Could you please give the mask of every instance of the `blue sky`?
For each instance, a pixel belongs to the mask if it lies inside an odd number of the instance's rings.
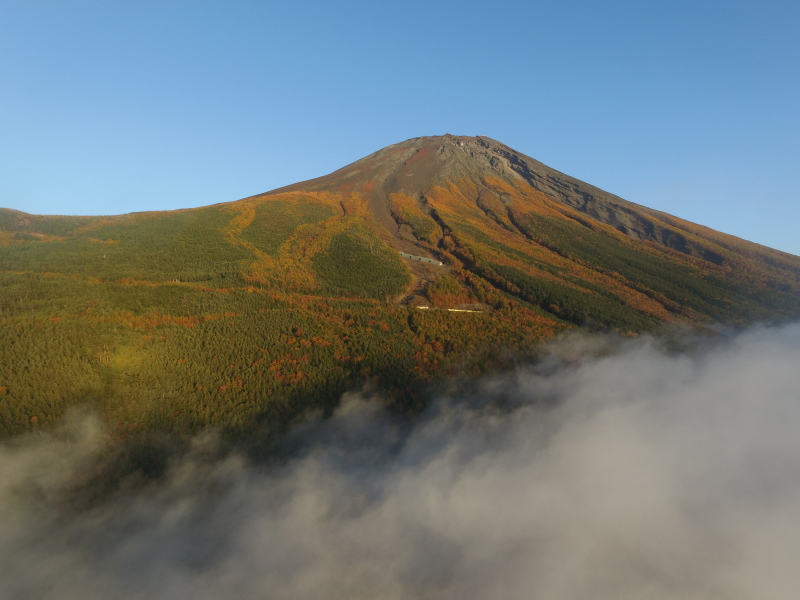
[[[0,206],[46,214],[106,214],[197,206],[236,199],[330,172],[389,144],[422,135],[488,135],[551,166],[625,198],[763,244],[800,255],[800,197],[796,184],[800,163],[800,3],[793,1],[579,1],[231,2],[123,0],[0,0]]]

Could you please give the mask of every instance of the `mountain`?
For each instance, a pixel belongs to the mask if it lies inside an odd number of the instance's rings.
[[[383,149],[329,175],[234,202],[193,209],[99,217],[38,216],[0,208],[0,434],[7,435],[56,424],[70,407],[82,404],[103,415],[111,440],[137,439],[154,432],[190,433],[213,424],[227,435],[247,435],[287,423],[309,409],[331,410],[343,392],[369,383],[403,411],[419,410],[439,377],[457,375],[467,377],[535,355],[542,341],[572,327],[631,335],[677,325],[699,328],[794,319],[800,314],[800,258],[730,236],[630,202],[554,170],[489,138],[449,136],[415,138]]]
[[[768,319],[796,314],[800,259],[634,204],[566,175],[487,137],[425,137],[390,146],[327,176],[254,197],[253,201],[293,193],[331,193],[343,198],[357,198],[358,209],[365,211],[384,242],[397,250],[441,259],[464,279],[466,273],[478,274],[498,289],[579,325],[619,326],[622,312],[628,313],[633,325],[642,321],[634,311],[656,320],[729,321]],[[598,294],[610,299],[617,315],[606,315]],[[617,302],[633,310],[619,309]]]

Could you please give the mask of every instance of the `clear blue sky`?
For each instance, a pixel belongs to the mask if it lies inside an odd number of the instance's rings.
[[[551,166],[628,199],[758,242],[800,255],[800,195],[796,184],[800,170],[800,1],[565,1],[225,2],[153,0],[0,0],[0,206],[47,214],[106,214],[197,206],[236,199],[330,172],[386,145],[421,135],[488,135]]]

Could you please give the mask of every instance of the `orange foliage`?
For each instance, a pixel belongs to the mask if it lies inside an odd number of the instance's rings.
[[[0,230],[0,246],[7,246],[13,243],[22,243],[22,240],[16,239],[15,234],[10,231]]]
[[[473,263],[478,261],[473,249],[478,249],[484,257],[499,264],[513,266],[533,276],[576,288],[581,287],[572,281],[577,278],[600,286],[615,293],[629,306],[668,322],[676,319],[660,301],[634,288],[621,275],[601,271],[577,259],[555,251],[529,239],[512,225],[530,211],[542,215],[573,220],[594,231],[613,238],[620,243],[629,246],[647,246],[650,253],[655,245],[630,238],[609,225],[595,221],[576,211],[552,200],[541,192],[526,185],[514,186],[499,179],[488,177],[483,181],[493,191],[481,195],[473,181],[461,180],[449,185],[448,190],[441,187],[434,188],[429,199],[432,206],[458,229],[458,223],[471,225],[503,245],[554,266],[562,271],[564,275],[557,275],[514,259],[509,253],[491,247],[479,240],[471,239],[466,231],[460,229],[444,238],[444,249]],[[496,306],[499,299],[489,286],[484,285],[485,301]],[[514,293],[519,291],[512,283],[497,280],[493,284]],[[500,202],[500,195],[505,195],[507,207]],[[465,278],[474,285],[475,280],[465,273]],[[481,206],[484,212],[476,211],[476,205]],[[662,246],[655,251],[663,254]],[[440,298],[443,303],[451,299]]]
[[[308,365],[311,358],[307,355],[303,355],[298,358],[293,358],[291,354],[285,354],[272,362],[268,369],[282,385],[290,385],[295,384],[302,380],[305,375],[300,369],[300,365]]]
[[[442,235],[441,229],[437,223],[428,215],[422,211],[415,201],[407,195],[400,193],[393,193],[389,195],[390,210],[396,221],[410,226],[417,237],[427,241],[432,244],[436,244]]]
[[[224,230],[225,237],[231,242],[247,249],[253,254],[254,258],[247,271],[243,273],[244,279],[281,288],[289,292],[306,292],[319,289],[311,262],[312,256],[323,246],[322,242],[330,237],[330,229],[346,215],[352,212],[364,212],[363,203],[357,195],[347,199],[325,192],[314,192],[294,193],[290,192],[269,196],[263,196],[231,205],[230,210],[238,212]],[[308,202],[310,199],[330,206],[343,213],[316,225],[307,224],[299,227],[279,249],[276,257],[271,256],[241,238],[242,231],[252,223],[255,217],[255,207],[260,203],[278,200],[285,202]]]

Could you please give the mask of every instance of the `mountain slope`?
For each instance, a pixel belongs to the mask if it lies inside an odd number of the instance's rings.
[[[126,439],[143,431],[190,432],[212,424],[235,436],[285,423],[309,408],[334,406],[342,392],[370,381],[407,411],[421,407],[429,382],[442,374],[473,374],[536,352],[538,342],[575,326],[632,335],[674,323],[698,326],[792,319],[800,315],[800,258],[735,238],[623,200],[565,175],[488,138],[443,136],[412,139],[386,148],[326,176],[242,200],[195,209],[101,217],[36,216],[0,208],[0,425],[5,435],[56,423],[70,406],[87,403],[105,416],[113,439]]]
[[[257,197],[264,199],[292,192],[334,193],[341,197],[357,197],[380,228],[385,241],[398,250],[441,259],[462,275],[465,271],[482,276],[497,288],[583,326],[591,319],[605,326],[621,326],[619,314],[629,312],[631,325],[648,320],[716,320],[767,319],[794,314],[797,309],[797,284],[800,279],[799,258],[705,228],[624,200],[554,170],[491,139],[445,136],[414,139],[382,150],[329,175]],[[598,294],[627,306],[610,315],[599,307],[606,303]]]

